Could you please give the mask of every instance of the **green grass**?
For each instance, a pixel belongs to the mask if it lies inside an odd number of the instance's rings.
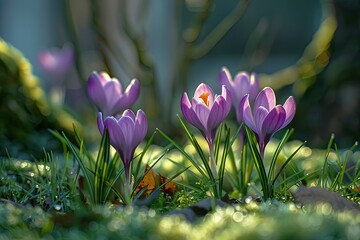
[[[173,210],[187,208],[201,200],[212,196],[209,192],[209,182],[202,172],[189,162],[189,157],[195,162],[198,156],[190,143],[186,142],[174,147],[169,146],[161,147],[149,144],[142,145],[136,154],[137,163],[133,167],[135,175],[138,180],[143,176],[144,165],[150,164],[154,171],[175,182],[179,188],[172,197],[161,192],[152,195],[138,206],[135,200],[133,205],[125,207],[117,202],[105,200],[96,204],[86,200],[86,188],[81,187],[83,170],[89,170],[89,181],[95,181],[102,187],[101,179],[92,177],[96,164],[79,167],[81,157],[93,155],[86,150],[83,142],[79,140],[77,150],[66,150],[62,153],[44,152],[44,158],[29,160],[14,159],[9,156],[0,159],[0,239],[22,239],[25,235],[32,239],[47,238],[67,238],[92,239],[96,238],[147,239],[195,239],[199,238],[220,239],[354,239],[360,235],[360,214],[356,212],[342,212],[334,210],[327,204],[301,206],[296,204],[291,193],[301,184],[326,188],[352,201],[359,206],[360,200],[360,191],[359,154],[356,144],[348,149],[339,149],[332,137],[326,149],[312,149],[297,141],[274,140],[269,144],[263,164],[274,194],[269,200],[249,201],[249,195],[254,199],[262,196],[262,184],[255,168],[249,167],[250,162],[246,162],[246,171],[239,171],[239,167],[244,163],[236,159],[241,159],[230,134],[225,133],[223,139],[218,139],[218,146],[225,141],[228,145],[217,148],[219,159],[223,158],[224,148],[227,152],[228,160],[223,166],[223,181],[222,192],[237,200],[233,205],[215,210],[191,223],[178,215],[166,215]],[[246,174],[248,179],[246,195],[235,181],[243,181]],[[117,179],[122,171],[111,174]],[[196,146],[200,147],[203,143],[199,141]],[[78,153],[78,159],[73,158]],[[230,150],[227,146],[233,146]]]

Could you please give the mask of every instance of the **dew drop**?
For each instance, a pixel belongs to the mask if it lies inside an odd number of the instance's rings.
[[[61,205],[57,204],[54,206],[54,208],[56,211],[60,211],[61,209]]]

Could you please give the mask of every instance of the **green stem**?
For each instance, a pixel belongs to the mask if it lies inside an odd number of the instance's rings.
[[[132,189],[131,180],[132,179],[128,178],[126,180],[126,185],[124,189],[125,200],[125,204],[127,205],[131,205],[132,201],[131,195],[132,193]]]
[[[210,157],[210,166],[213,177],[215,179],[214,190],[215,190],[214,193],[215,197],[219,198],[221,195],[222,194],[218,192],[219,186],[219,178],[216,165],[214,151],[214,146],[213,141],[209,141],[209,145]]]

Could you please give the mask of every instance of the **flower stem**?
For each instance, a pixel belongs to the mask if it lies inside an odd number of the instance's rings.
[[[260,141],[259,143],[259,147],[260,153],[262,160],[264,160],[264,156],[265,148],[266,144],[265,143]]]
[[[219,188],[218,183],[219,178],[216,165],[214,153],[214,148],[213,141],[209,141],[210,160],[210,169],[211,167],[212,174],[214,178],[216,183],[215,186],[215,193],[214,191],[215,196],[219,197],[221,195],[217,193],[216,193]]]
[[[132,201],[131,199],[132,187],[131,179],[130,174],[130,164],[126,165],[125,166],[125,181],[124,192],[125,198],[124,196],[125,203],[126,205],[130,205]]]
[[[124,192],[125,198],[124,196],[125,203],[126,205],[130,205],[132,201],[131,199],[132,187],[130,179],[130,177],[126,177],[126,186],[124,188]]]

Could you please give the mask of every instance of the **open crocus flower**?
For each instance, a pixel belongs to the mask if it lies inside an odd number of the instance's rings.
[[[240,117],[243,118],[246,125],[255,132],[258,141],[260,152],[263,158],[265,148],[267,144],[270,140],[274,133],[278,131],[288,125],[295,115],[296,108],[295,99],[291,96],[287,99],[283,106],[281,105],[276,105],[276,97],[273,89],[269,87],[265,87],[257,96],[254,103],[254,111],[252,112],[250,105],[249,99],[249,95],[245,95],[241,101],[240,100],[239,109]]]
[[[214,95],[213,91],[207,84],[201,83],[197,88],[191,102],[190,101],[186,92],[183,95],[181,101],[181,108],[183,115],[187,122],[188,122],[200,130],[202,134],[206,139],[208,143],[212,145],[218,128],[220,124],[227,116],[231,108],[231,94],[228,89],[224,86],[222,86],[222,95]]]
[[[259,91],[259,81],[255,73],[253,73],[250,75],[244,71],[237,73],[233,80],[228,68],[223,67],[219,74],[219,82],[221,86],[224,85],[228,88],[231,93],[233,100],[233,105],[235,109],[238,123],[242,123],[243,119],[241,119],[238,109],[239,104],[242,98],[247,94],[249,94],[249,99],[250,103],[253,103]]]
[[[146,135],[148,127],[147,119],[145,114],[142,110],[138,110],[136,116],[132,110],[128,109],[123,112],[123,114],[116,117],[112,116],[105,117],[104,120],[101,112],[98,113],[98,118],[97,120],[100,133],[103,134],[105,128],[107,129],[109,136],[110,144],[115,148],[119,155],[124,165],[125,173],[125,177],[129,185],[130,183],[130,164],[133,158],[134,152],[136,148],[143,140]]]
[[[90,98],[97,107],[104,115],[104,117],[113,116],[131,107],[138,98],[140,91],[140,85],[138,79],[133,79],[129,85],[123,93],[122,84],[115,78],[111,78],[107,73],[103,72],[100,73],[94,72],[88,77],[88,93]]]

